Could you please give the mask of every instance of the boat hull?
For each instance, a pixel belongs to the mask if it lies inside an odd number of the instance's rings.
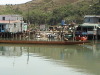
[[[5,43],[18,44],[50,44],[63,45],[70,45],[79,44],[90,43],[87,41],[21,41],[9,40],[0,40],[0,43]]]
[[[83,37],[85,36],[81,37],[75,37],[75,40],[80,41],[87,41],[87,37]]]

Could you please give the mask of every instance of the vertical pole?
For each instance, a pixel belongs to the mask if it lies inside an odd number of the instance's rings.
[[[98,38],[98,28],[96,26],[96,41]]]
[[[27,7],[27,22],[29,26],[29,5],[28,5],[25,3]]]
[[[30,25],[30,14],[29,5],[28,8],[28,25]]]
[[[20,41],[21,39],[21,33],[20,35]]]
[[[10,31],[10,18],[9,20],[8,31],[9,33]]]
[[[73,40],[74,42],[75,32],[75,27],[73,27]]]
[[[21,19],[21,33],[22,31],[22,17]]]
[[[61,42],[63,40],[64,36],[63,37],[63,32],[64,28],[62,24],[62,28],[61,37]]]

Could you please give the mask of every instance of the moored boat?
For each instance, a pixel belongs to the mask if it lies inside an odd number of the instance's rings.
[[[0,43],[4,43],[7,44],[5,43],[18,44],[49,44],[62,45],[70,45],[79,44],[90,43],[87,41],[22,41],[18,40],[20,41],[16,40],[18,41],[14,40],[0,40]]]
[[[75,40],[80,41],[87,41],[87,37],[85,36],[77,36],[76,35]]]

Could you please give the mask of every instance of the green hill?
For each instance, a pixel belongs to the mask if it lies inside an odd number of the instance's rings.
[[[10,5],[12,4],[6,5],[0,5],[0,14],[20,14],[24,16],[24,20],[27,22],[30,22],[32,24],[44,24],[44,23],[52,25],[57,24],[59,24],[60,23],[62,19],[64,19],[68,22],[75,21],[78,23],[81,23],[83,19],[83,16],[86,15],[100,15],[100,0],[32,0],[32,1],[22,4]]]

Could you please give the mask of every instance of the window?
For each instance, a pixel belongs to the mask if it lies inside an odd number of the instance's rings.
[[[2,25],[2,30],[4,30],[4,25]]]
[[[22,28],[22,23],[20,25]]]
[[[100,17],[99,19],[99,24],[100,22]]]
[[[14,27],[16,27],[16,24],[14,22]]]
[[[90,18],[88,18],[88,22],[90,22]]]
[[[5,17],[2,17],[2,20],[5,20]]]

